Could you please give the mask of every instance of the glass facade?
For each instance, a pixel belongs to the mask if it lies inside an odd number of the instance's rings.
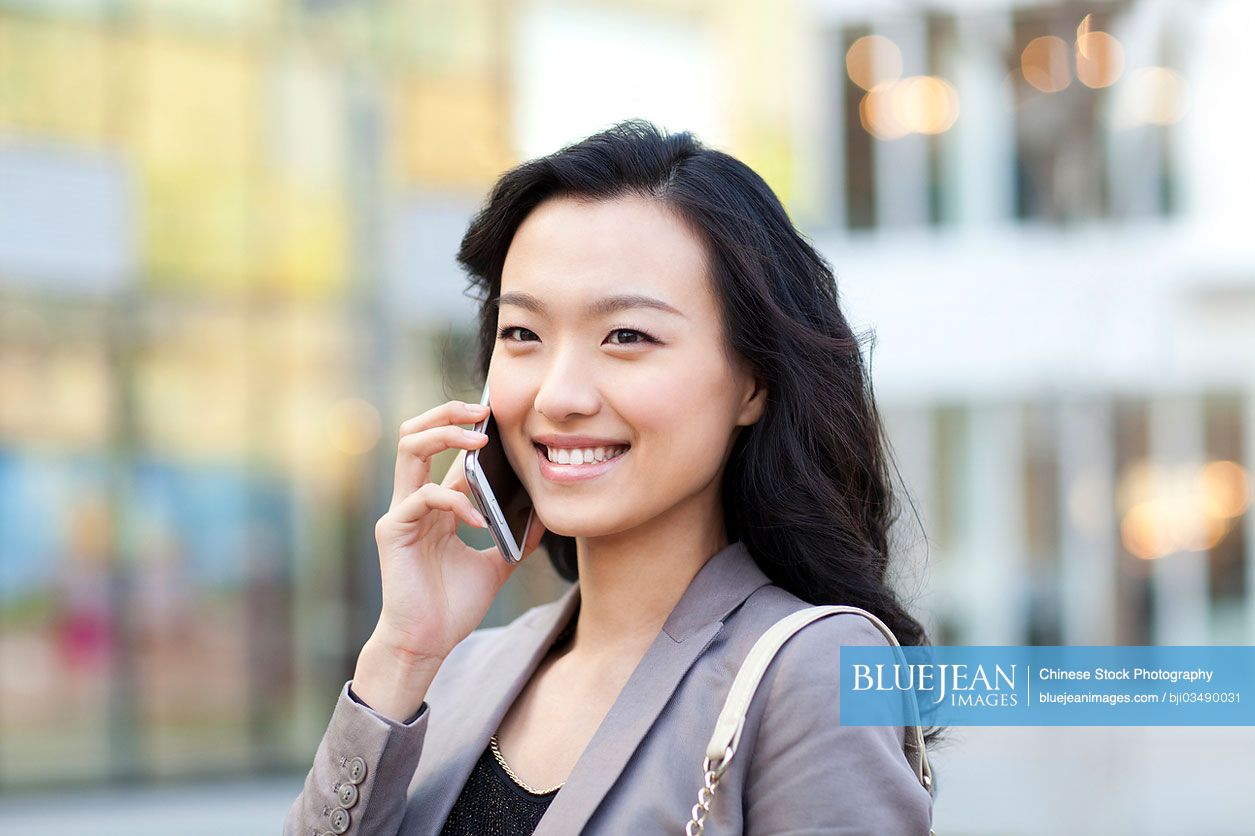
[[[501,123],[500,23],[493,3],[335,4],[183,2],[0,3],[0,424],[0,792],[50,785],[200,777],[303,768],[379,609],[373,523],[385,507],[395,448],[388,441],[402,420],[448,397],[479,398],[471,380],[444,369],[470,342],[443,323],[463,284],[451,262],[432,272],[422,252],[388,256],[397,216],[433,188],[464,194],[468,206],[512,159]],[[503,621],[556,588],[542,572],[518,573],[490,618]],[[394,313],[399,286],[418,281],[441,289],[443,318]]]

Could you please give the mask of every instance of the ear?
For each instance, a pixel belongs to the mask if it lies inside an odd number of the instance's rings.
[[[737,420],[737,426],[746,426],[756,423],[761,417],[765,409],[767,397],[767,389],[765,383],[752,374],[746,374],[743,395]]]

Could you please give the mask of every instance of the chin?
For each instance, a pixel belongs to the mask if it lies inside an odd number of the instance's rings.
[[[537,516],[544,525],[547,531],[559,536],[592,538],[617,533],[627,528],[620,517],[611,518],[608,513],[598,513],[582,514],[568,505],[562,512],[556,515],[544,514],[537,508]]]

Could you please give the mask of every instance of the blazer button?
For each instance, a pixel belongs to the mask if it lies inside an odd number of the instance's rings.
[[[339,800],[342,807],[347,809],[353,807],[358,800],[359,794],[357,785],[352,783],[344,783],[339,786],[337,794]]]
[[[332,831],[336,834],[343,834],[348,830],[350,823],[350,815],[344,808],[338,807],[332,811],[330,819],[331,827]]]
[[[365,761],[360,757],[353,757],[347,765],[347,773],[350,781],[354,784],[360,784],[364,779],[367,772],[367,767]]]

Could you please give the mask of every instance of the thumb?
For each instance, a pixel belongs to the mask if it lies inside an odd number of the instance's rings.
[[[466,476],[465,465],[466,449],[461,449],[442,480],[441,486],[451,488],[470,496],[470,489]]]

